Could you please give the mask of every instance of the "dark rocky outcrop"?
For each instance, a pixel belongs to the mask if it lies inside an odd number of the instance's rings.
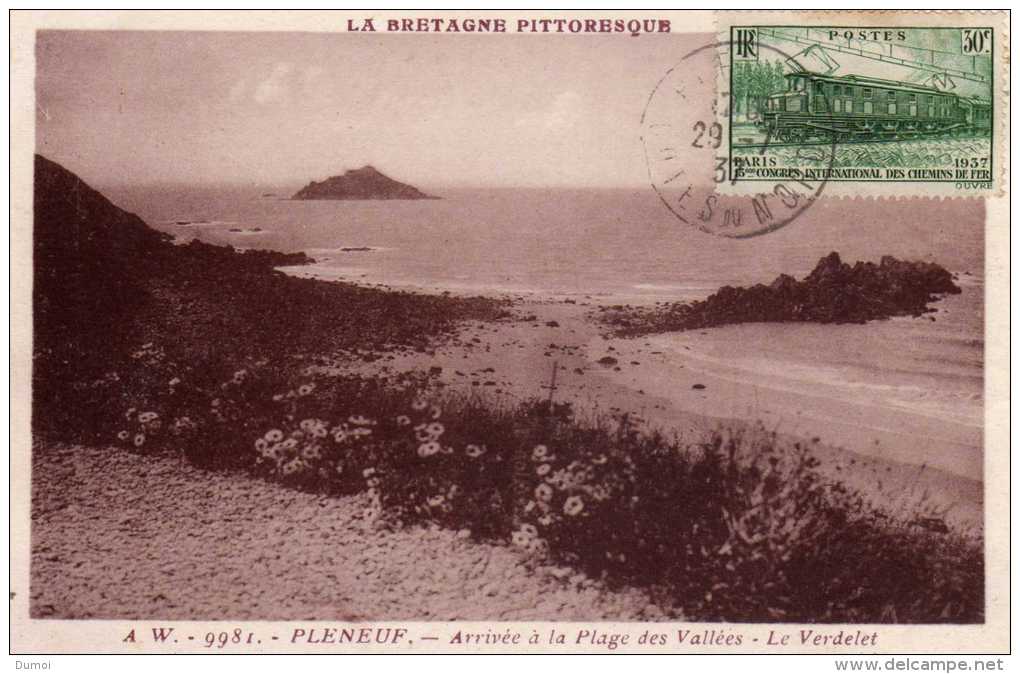
[[[703,301],[675,304],[651,310],[627,309],[607,312],[603,319],[620,328],[621,333],[632,334],[695,329],[750,322],[788,322],[859,323],[902,315],[918,316],[934,310],[927,306],[942,294],[961,293],[950,272],[934,263],[904,261],[885,255],[878,264],[870,262],[844,263],[835,251],[821,259],[811,273],[801,282],[784,273],[768,285],[759,284],[748,288],[725,286]]]
[[[313,181],[296,193],[292,198],[298,200],[402,200],[433,199],[438,198],[426,194],[414,187],[394,180],[386,176],[370,165],[358,169],[350,170],[342,175],[330,177],[321,182]]]
[[[196,240],[176,246],[170,236],[148,227],[139,217],[123,211],[60,165],[39,156],[35,157],[33,331],[33,430],[76,441],[86,438],[109,440],[110,411],[138,404],[118,398],[121,385],[113,382],[157,376],[133,355],[143,344],[154,344],[165,350],[164,363],[172,363],[177,375],[204,390],[216,388],[231,373],[248,364],[274,362],[278,368],[313,357],[331,358],[338,354],[378,352],[397,346],[425,349],[432,338],[449,330],[457,320],[495,318],[505,314],[500,302],[479,298],[449,298],[375,289],[290,276],[274,268],[311,262],[305,254],[255,250],[241,251]],[[157,381],[151,391],[165,391],[166,381]]]

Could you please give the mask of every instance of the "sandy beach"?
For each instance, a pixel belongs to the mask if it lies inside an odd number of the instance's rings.
[[[554,400],[571,402],[582,416],[628,412],[648,429],[654,428],[695,440],[707,431],[735,423],[761,423],[793,442],[810,442],[826,473],[866,493],[890,510],[907,512],[921,502],[946,510],[945,519],[971,530],[983,528],[980,427],[975,438],[966,425],[938,421],[930,415],[871,406],[865,401],[826,397],[823,387],[813,397],[784,389],[778,376],[767,387],[719,374],[717,368],[706,368],[698,355],[708,353],[717,358],[736,358],[741,349],[742,331],[778,327],[758,324],[626,339],[608,336],[608,330],[593,319],[597,304],[591,299],[518,297],[514,310],[520,320],[505,322],[468,322],[446,344],[426,353],[409,351],[342,369],[366,374],[440,368],[437,379],[442,387],[515,401],[548,396],[554,365],[557,373]],[[782,329],[867,332],[873,325],[777,326]],[[598,362],[608,356],[617,362]]]

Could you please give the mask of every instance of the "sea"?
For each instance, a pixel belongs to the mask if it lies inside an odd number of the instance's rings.
[[[772,325],[723,327],[713,347],[699,350],[694,365],[730,381],[741,380],[758,386],[781,385],[782,391],[879,405],[883,410],[936,419],[940,428],[950,424],[963,452],[980,452],[983,421],[984,349],[984,212],[981,200],[820,199],[790,224],[772,233],[740,240],[703,233],[675,218],[650,188],[606,189],[425,189],[440,199],[413,201],[292,201],[287,198],[298,186],[113,186],[99,186],[113,202],[183,242],[193,239],[241,247],[304,252],[316,260],[315,264],[287,270],[297,274],[429,291],[531,298],[567,298],[594,304],[647,304],[702,299],[722,286],[768,283],[783,272],[798,278],[808,274],[822,256],[836,250],[845,262],[878,261],[884,255],[937,262],[956,274],[963,293],[934,303],[938,312],[923,318],[902,317],[861,326],[811,325]],[[689,341],[668,335],[656,338],[656,345],[668,351],[673,339],[679,357],[691,358]],[[979,455],[957,472],[980,473]]]

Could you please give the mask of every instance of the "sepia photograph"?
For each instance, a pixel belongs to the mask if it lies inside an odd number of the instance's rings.
[[[735,17],[688,33],[676,12],[551,20],[509,13],[419,21],[379,12],[373,20],[344,14],[325,30],[40,27],[32,32],[34,139],[30,192],[30,436],[25,445],[28,582],[11,599],[36,631],[68,621],[119,621],[102,650],[172,641],[202,651],[262,644],[505,648],[502,623],[585,623],[558,636],[544,627],[531,649],[607,652],[638,645],[607,626],[624,624],[669,633],[668,650],[780,646],[773,626],[802,625],[787,650],[887,651],[882,629],[892,625],[984,627],[991,591],[986,533],[989,451],[1008,461],[1008,442],[989,442],[987,388],[988,203],[1002,186],[1000,54],[1003,17],[897,17],[891,30],[866,15],[765,21]],[[287,632],[248,631],[252,621],[302,621]],[[187,632],[176,621],[225,621],[221,630]]]

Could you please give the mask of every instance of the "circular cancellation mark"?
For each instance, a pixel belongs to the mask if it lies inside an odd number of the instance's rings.
[[[652,188],[669,211],[681,222],[707,233],[732,238],[746,238],[768,233],[790,224],[811,207],[824,190],[827,180],[809,180],[800,176],[752,183],[757,187],[751,194],[722,194],[718,188],[724,183],[741,181],[730,154],[730,133],[736,100],[730,89],[730,42],[717,42],[695,49],[687,54],[659,80],[649,97],[641,118],[641,136]],[[797,158],[816,167],[831,168],[836,154],[836,137],[833,133],[831,143],[813,144],[795,148]],[[782,144],[767,134],[742,160],[745,165],[765,161],[768,150]],[[758,43],[759,52],[767,52],[794,70],[806,70],[795,59],[773,47]],[[719,91],[721,81],[725,83],[725,90]]]

